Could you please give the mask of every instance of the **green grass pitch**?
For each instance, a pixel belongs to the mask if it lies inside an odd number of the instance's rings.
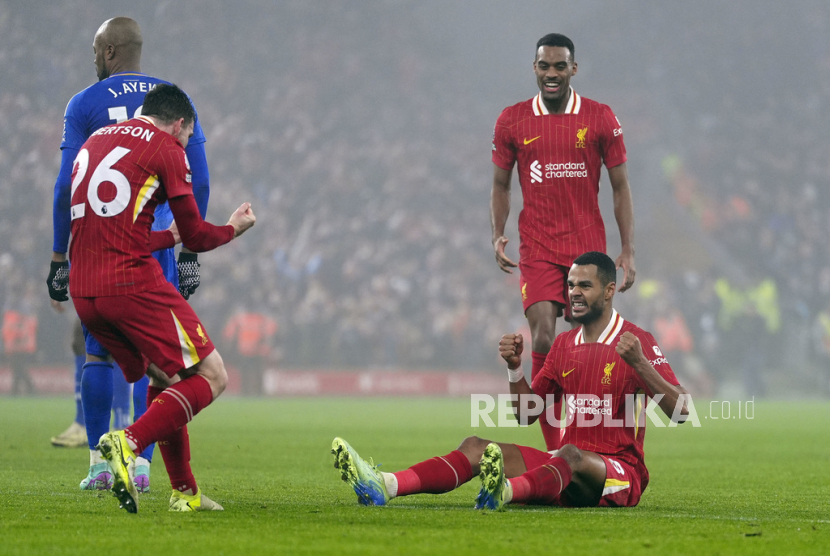
[[[657,428],[649,424],[646,441],[646,460],[653,478],[638,507],[631,509],[566,509],[514,506],[503,512],[482,512],[472,509],[478,478],[451,494],[403,497],[382,508],[363,508],[333,468],[329,449],[333,436],[343,436],[365,457],[371,456],[391,472],[454,449],[464,437],[474,434],[487,438],[540,446],[541,436],[536,428],[471,429],[469,399],[323,399],[259,400],[221,399],[190,424],[194,473],[205,493],[225,506],[225,513],[173,514],[167,512],[169,485],[158,451],[152,467],[152,492],[141,498],[139,515],[126,514],[109,493],[80,492],[77,485],[86,473],[87,450],[52,448],[48,438],[67,426],[73,407],[70,399],[5,399],[0,400],[0,555],[9,554],[317,554],[511,554],[520,553],[581,554],[801,554],[830,552],[830,446],[830,405],[819,402],[800,403],[756,402],[754,419],[710,420],[708,404],[697,404],[702,427]],[[715,404],[713,415],[721,417],[721,407]]]

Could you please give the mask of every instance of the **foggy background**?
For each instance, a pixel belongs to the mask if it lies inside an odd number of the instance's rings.
[[[52,241],[52,196],[58,169],[63,110],[71,96],[95,81],[91,43],[98,26],[111,16],[126,15],[138,20],[144,36],[143,72],[180,84],[193,99],[206,134],[212,188],[207,220],[221,225],[242,201],[252,201],[258,224],[240,240],[200,257],[203,284],[190,300],[228,364],[293,369],[469,370],[502,376],[496,345],[502,333],[525,328],[517,275],[507,276],[496,267],[490,243],[491,132],[501,109],[537,94],[532,67],[535,41],[549,32],[563,32],[574,41],[579,70],[571,84],[579,94],[612,106],[623,127],[635,208],[637,283],[614,300],[622,316],[655,333],[678,377],[694,393],[709,396],[827,396],[830,352],[830,194],[827,189],[830,160],[830,5],[824,2],[718,1],[683,2],[419,1],[218,1],[134,2],[70,0],[57,3],[14,1],[0,2],[0,290],[4,311],[18,310],[39,316],[36,365],[72,365],[69,339],[73,315],[52,312],[45,284]],[[255,314],[267,325],[265,339],[246,354],[233,326]],[[619,255],[619,239],[605,171],[600,193],[612,257]],[[515,178],[507,255],[517,261],[520,188]]]

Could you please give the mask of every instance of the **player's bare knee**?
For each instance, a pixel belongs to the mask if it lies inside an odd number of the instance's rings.
[[[551,346],[556,335],[556,320],[560,312],[560,308],[552,303],[540,304],[533,305],[532,308],[539,306],[535,311],[528,311],[528,319],[531,331],[532,343],[532,348],[534,352],[541,353],[547,353]]]
[[[219,392],[215,394],[215,397],[222,393],[226,389],[228,382],[228,376],[226,368],[222,365],[219,371],[216,376],[216,384],[218,389],[219,387]]]
[[[203,361],[198,364],[196,373],[200,375],[207,380],[211,387],[214,400],[226,389],[228,381],[228,375],[222,359],[217,350],[213,350]]]
[[[582,462],[582,451],[571,444],[567,444],[561,447],[560,447],[557,453],[557,457],[563,458],[568,464],[574,472],[578,472]]]
[[[476,468],[486,447],[491,441],[475,436],[471,436],[464,439],[458,448],[458,451],[462,452],[468,459],[473,467]]]
[[[111,362],[112,360],[111,356],[102,357],[92,354],[88,353],[86,354],[85,363]]]
[[[223,365],[216,369],[212,369],[209,375],[206,375],[200,372],[208,381],[210,383],[214,399],[218,397],[226,389],[228,381],[228,376],[225,368]]]
[[[553,343],[553,339],[552,335],[544,334],[540,334],[533,337],[532,346],[532,352],[546,354],[550,351],[550,349]]]

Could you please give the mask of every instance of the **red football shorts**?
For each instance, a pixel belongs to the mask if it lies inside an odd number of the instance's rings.
[[[521,293],[525,313],[531,305],[541,301],[551,301],[558,304],[564,308],[566,315],[570,315],[567,279],[569,268],[549,262],[539,260],[525,261],[519,261]]]
[[[128,382],[136,382],[145,374],[148,360],[156,365],[170,377],[198,363],[212,352],[215,348],[192,308],[171,284],[166,283],[156,289],[130,295],[72,299],[78,315],[89,331],[112,355],[121,368]]]
[[[606,464],[606,476],[603,491],[597,507],[632,507],[637,505],[642,494],[643,488],[640,474],[636,468],[621,460],[599,454]],[[534,448],[517,445],[521,453],[527,469],[533,469],[545,464],[553,457],[555,457],[556,451],[550,452],[544,452]],[[564,507],[572,506],[567,497],[567,491],[563,493],[557,504]]]

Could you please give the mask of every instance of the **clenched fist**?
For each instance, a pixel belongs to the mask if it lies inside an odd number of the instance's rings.
[[[623,359],[626,363],[635,368],[635,364],[644,360],[648,362],[642,350],[641,344],[638,338],[630,332],[626,332],[622,334],[616,347],[616,351]]]
[[[521,366],[521,357],[523,350],[523,338],[521,334],[504,334],[499,343],[499,352],[501,356],[506,362],[510,370],[515,370]]]

